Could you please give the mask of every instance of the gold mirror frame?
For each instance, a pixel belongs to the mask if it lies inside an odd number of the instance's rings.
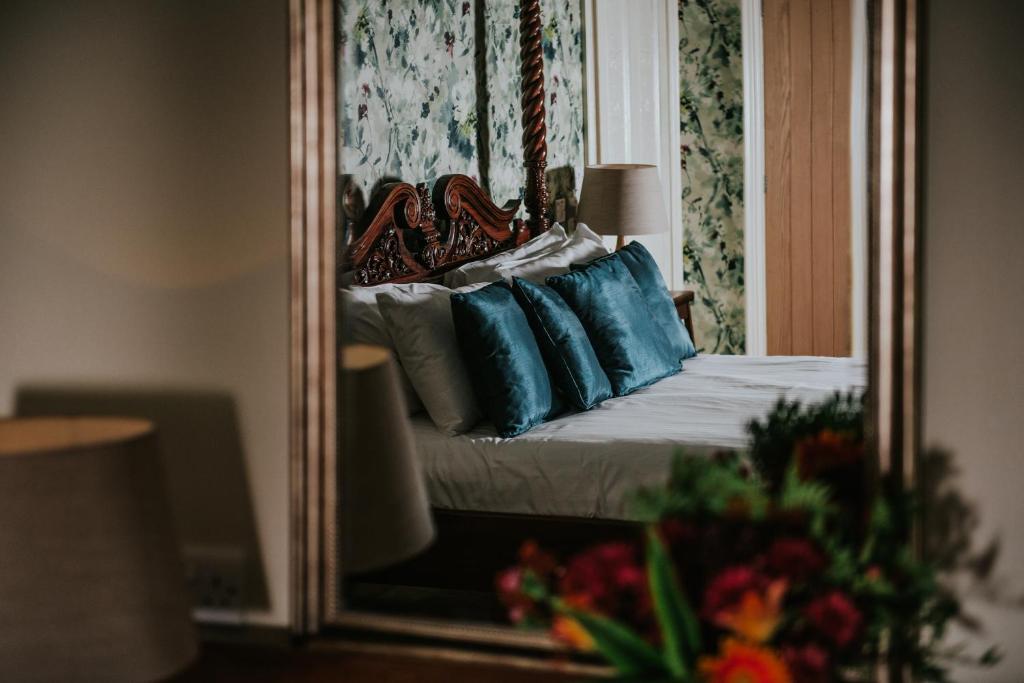
[[[549,652],[557,646],[545,636],[511,629],[345,611],[340,602],[336,582],[342,559],[337,557],[337,445],[335,254],[337,171],[334,0],[290,0],[291,245],[290,302],[291,328],[291,464],[292,632],[297,636],[330,638],[355,631],[411,636],[433,642]],[[870,285],[869,434],[879,456],[867,485],[874,486],[881,472],[898,472],[906,482],[914,481],[920,429],[919,190],[919,5],[917,0],[869,0],[872,34],[870,157],[871,174]]]

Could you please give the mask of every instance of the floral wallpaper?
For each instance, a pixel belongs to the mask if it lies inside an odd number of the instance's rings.
[[[477,174],[477,118],[475,94],[474,21],[469,1],[453,0],[381,3],[375,0],[342,0],[339,6],[340,36],[340,98],[341,168],[355,179],[367,199],[375,183],[388,177],[415,182],[454,172]]]
[[[464,173],[480,180],[499,205],[522,196],[524,179],[522,164],[519,59],[519,0],[421,0],[338,0],[340,44],[339,131],[340,166],[368,200],[375,185],[383,179],[430,182],[446,173]],[[579,0],[543,0],[549,186],[550,198],[575,197],[582,178],[584,142],[583,58],[581,6]]]
[[[697,303],[693,310],[695,333],[702,352],[740,354],[745,352],[743,148],[743,107],[740,0],[680,0],[678,5],[680,66],[680,118],[683,189],[684,272],[688,284],[697,288]]]

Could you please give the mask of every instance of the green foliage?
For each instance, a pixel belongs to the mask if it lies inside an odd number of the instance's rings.
[[[680,451],[674,456],[668,487],[642,489],[633,497],[631,510],[639,519],[651,521],[670,516],[700,517],[709,515],[718,516],[733,511],[741,511],[755,518],[763,517],[767,510],[769,499],[762,484],[752,477],[750,469],[742,459],[734,457],[724,458],[714,461],[714,465],[709,465],[709,460],[702,456],[689,456]]]
[[[699,624],[683,592],[670,557],[656,531],[652,527],[647,534],[647,561],[648,577],[653,604],[663,638],[665,664],[671,674],[681,680],[688,680],[701,650],[701,638]]]
[[[804,481],[799,478],[795,464],[791,464],[786,470],[786,474],[779,499],[779,507],[786,510],[798,510],[808,514],[813,520],[821,520],[834,509],[831,500],[831,492],[826,484],[816,481]]]
[[[858,440],[863,440],[864,410],[864,393],[837,393],[822,403],[806,406],[797,401],[788,401],[781,399],[763,421],[754,420],[749,423],[748,430],[751,437],[750,458],[772,491],[778,491],[782,484],[797,443],[804,438],[817,434],[826,429],[847,434]]]
[[[666,672],[663,658],[656,649],[644,640],[634,631],[620,622],[601,615],[569,606],[563,601],[557,598],[552,600],[552,605],[555,610],[577,621],[593,639],[596,647],[607,660],[624,676],[636,676],[656,674],[663,676]]]

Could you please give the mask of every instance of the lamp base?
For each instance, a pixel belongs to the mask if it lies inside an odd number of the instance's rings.
[[[625,239],[626,239],[624,235],[618,235],[616,245],[616,251],[622,249],[625,245]]]

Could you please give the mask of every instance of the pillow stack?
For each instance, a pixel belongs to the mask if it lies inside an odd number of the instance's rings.
[[[383,326],[416,395],[438,428],[449,436],[468,431],[485,415],[501,437],[515,437],[569,409],[587,410],[614,396],[624,396],[680,371],[683,360],[696,354],[650,252],[635,242],[610,255],[594,233],[580,225],[570,239],[559,226],[518,248],[448,273],[447,284],[468,283],[458,289],[426,284],[381,286],[375,296]],[[366,328],[368,323],[356,316],[353,325]],[[374,318],[373,331],[382,338]]]

